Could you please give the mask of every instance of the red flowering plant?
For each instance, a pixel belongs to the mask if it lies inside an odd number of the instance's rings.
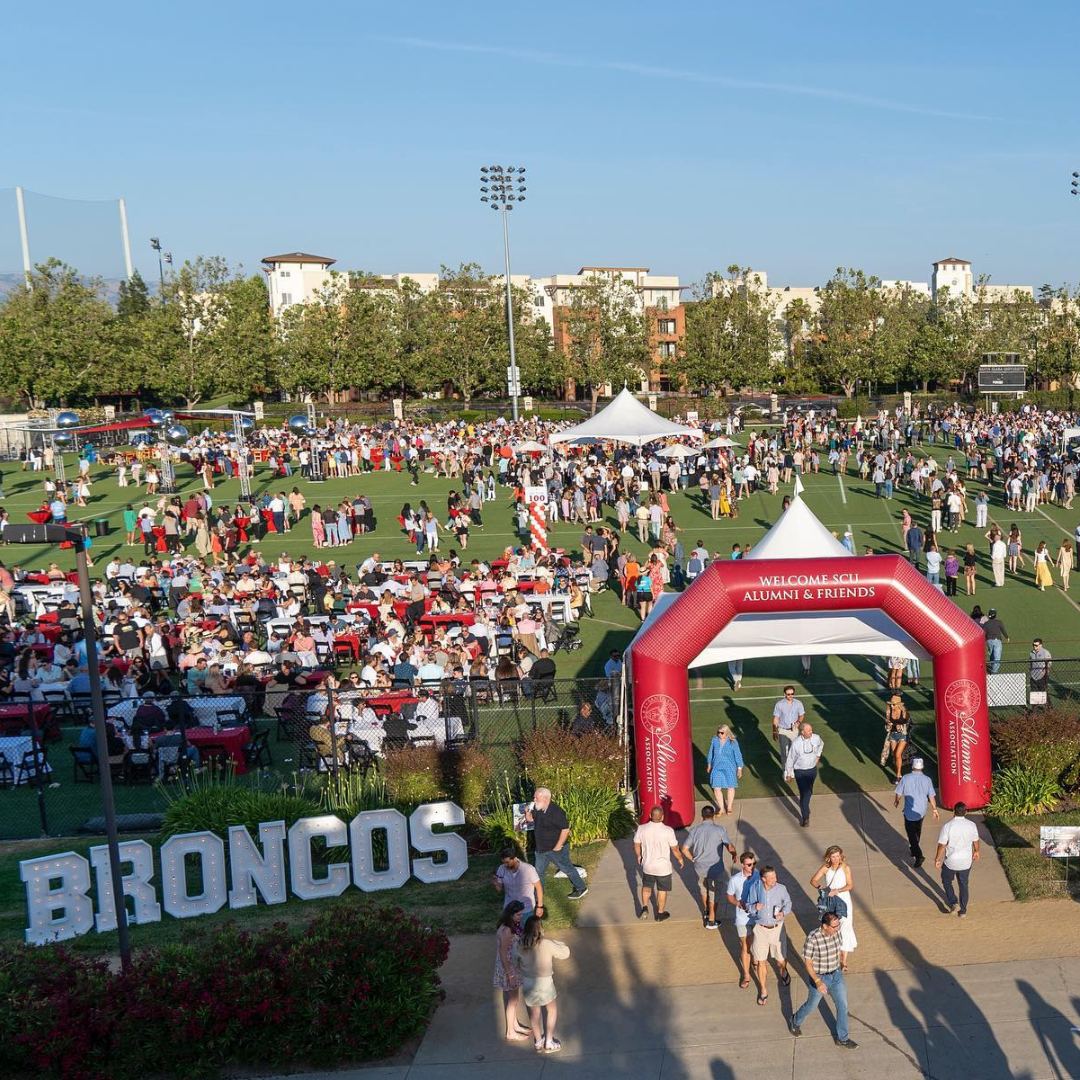
[[[209,933],[194,932],[186,943],[137,952],[127,975],[58,947],[0,950],[0,1075],[80,1080],[128,1080],[153,1075],[193,1078],[218,1076],[223,1068],[282,1067],[303,1063],[321,1067],[386,1057],[423,1031],[442,993],[437,972],[448,956],[448,940],[402,910],[328,904],[315,919],[297,928],[281,923],[251,933],[230,923]]]

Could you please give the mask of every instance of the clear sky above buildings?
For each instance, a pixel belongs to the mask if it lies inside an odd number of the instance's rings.
[[[262,255],[298,249],[336,257],[341,267],[386,272],[437,269],[439,262],[473,261],[501,270],[501,238],[495,215],[478,201],[477,170],[488,160],[528,166],[528,200],[511,221],[514,271],[536,275],[576,271],[580,265],[641,265],[691,281],[733,263],[767,269],[771,284],[814,284],[840,265],[860,267],[886,278],[929,279],[931,261],[954,253],[999,283],[1077,282],[1080,199],[1068,197],[1070,170],[1080,168],[1078,130],[1080,10],[1074,2],[873,5],[862,2],[744,4],[718,0],[669,6],[615,0],[567,5],[261,2],[72,4],[64,2],[11,8],[4,16],[4,90],[0,105],[0,185],[71,197],[126,196],[137,266],[157,276],[147,238],[156,234],[177,259],[216,252],[255,270]],[[31,243],[35,259],[54,249],[96,272],[119,271],[111,211],[32,200]],[[0,192],[0,271],[19,267],[13,195]]]

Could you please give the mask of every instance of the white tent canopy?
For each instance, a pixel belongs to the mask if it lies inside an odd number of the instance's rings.
[[[721,436],[711,440],[704,445],[703,449],[712,449],[731,448],[736,444],[729,438]]]
[[[698,450],[687,446],[683,444],[673,444],[659,451],[657,456],[664,458],[680,458],[697,456]]]
[[[840,654],[931,659],[929,652],[881,611],[872,610],[847,612],[817,612],[740,615],[733,619],[689,666],[697,668],[734,660],[767,657]],[[759,543],[752,547],[748,559],[853,557],[798,497]],[[678,593],[662,593],[640,629],[639,634],[678,598]]]
[[[1066,427],[1062,434],[1062,447],[1063,453],[1068,447],[1068,443],[1074,439],[1080,438],[1080,427]]]
[[[549,444],[579,441],[585,439],[617,441],[640,446],[659,439],[675,437],[704,437],[701,430],[675,423],[660,416],[649,409],[624,388],[604,409],[586,421],[549,436]]]

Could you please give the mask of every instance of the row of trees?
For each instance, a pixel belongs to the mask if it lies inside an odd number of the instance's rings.
[[[376,277],[333,275],[320,295],[272,319],[264,278],[246,276],[219,258],[198,258],[180,268],[153,297],[139,276],[122,284],[114,304],[101,284],[54,260],[35,268],[28,289],[15,289],[0,302],[0,384],[23,405],[68,404],[121,396],[146,396],[191,406],[214,396],[272,397],[278,390],[325,397],[354,388],[401,397],[441,391],[465,400],[504,392],[508,351],[504,289],[473,263],[443,270],[439,289],[425,293],[412,281],[390,290]],[[671,313],[644,309],[634,284],[617,276],[598,276],[573,289],[569,305],[559,310],[555,340],[537,307],[538,296],[518,286],[513,291],[516,353],[524,391],[557,395],[572,381],[595,402],[604,384],[639,386],[650,374],[665,373],[673,385],[691,389],[756,387],[791,391],[840,390],[850,396],[862,382],[924,387],[968,378],[987,352],[1020,352],[1045,381],[1074,379],[1080,367],[1080,307],[1065,289],[1043,288],[1037,298],[1019,292],[992,302],[982,281],[973,300],[941,294],[934,300],[907,287],[889,287],[857,270],[840,270],[816,292],[816,304],[759,288],[748,270],[732,267],[706,276],[685,311],[686,332],[672,356],[657,355],[657,320]]]
[[[858,270],[840,268],[816,293],[816,304],[800,297],[784,303],[783,294],[758,288],[751,270],[731,266],[726,274],[711,273],[696,290],[696,302],[687,307],[685,345],[669,364],[669,372],[691,388],[715,385],[768,387],[795,392],[838,389],[850,397],[860,384],[901,384],[923,388],[955,382],[971,385],[984,354],[1017,352],[1043,383],[1074,381],[1080,371],[1080,294],[1044,285],[1035,296],[1018,289],[1001,296],[982,278],[969,299],[941,291],[934,299],[905,285],[884,287],[881,281]]]

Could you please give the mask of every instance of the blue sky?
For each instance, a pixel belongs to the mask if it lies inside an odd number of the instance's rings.
[[[932,260],[956,254],[999,283],[1076,282],[1080,200],[1067,195],[1071,169],[1080,169],[1076,3],[1047,0],[1026,10],[1000,2],[901,5],[701,2],[679,5],[591,2],[570,6],[448,3],[219,3],[23,6],[5,19],[4,93],[0,103],[0,185],[65,196],[126,196],[137,266],[157,275],[147,238],[157,234],[178,259],[216,252],[255,271],[262,255],[296,248],[334,256],[342,267],[382,272],[431,270],[466,260],[501,270],[501,238],[495,215],[478,202],[477,173],[488,160],[528,166],[528,202],[512,216],[514,272],[573,272],[585,264],[640,265],[690,281],[732,263],[766,269],[775,284],[815,284],[841,264],[885,276],[927,281]],[[35,259],[54,250],[98,273],[120,270],[111,208],[52,206],[32,198],[31,241]],[[19,266],[13,196],[0,191],[0,271]]]

